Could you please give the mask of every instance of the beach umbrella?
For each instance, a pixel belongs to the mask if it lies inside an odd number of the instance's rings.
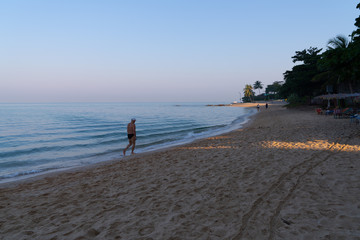
[[[345,93],[340,93],[336,94],[331,94],[321,95],[314,98],[319,99],[323,99],[327,100],[332,99],[342,99],[354,97],[359,97],[360,95],[360,93],[353,93],[349,94]]]
[[[330,106],[330,100],[333,99],[340,100],[338,99],[353,98],[358,98],[360,97],[360,93],[340,93],[336,94],[331,94],[321,95],[314,98],[316,99],[320,99],[327,100],[328,102],[328,109]]]

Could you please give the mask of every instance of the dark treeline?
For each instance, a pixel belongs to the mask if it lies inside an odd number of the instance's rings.
[[[339,35],[329,40],[326,50],[320,49],[313,47],[300,51],[296,51],[292,61],[297,64],[290,70],[284,72],[284,81],[277,81],[272,84],[267,86],[264,94],[256,96],[251,85],[246,85],[244,92],[244,96],[243,101],[264,100],[282,98],[286,98],[291,103],[306,103],[316,96],[328,93],[349,93],[360,92],[360,16],[354,20],[356,28],[348,37]],[[257,81],[254,85],[254,89],[262,89],[261,82]],[[360,10],[360,3],[355,7]]]
[[[355,21],[356,30],[351,33],[348,37],[339,35],[328,41],[328,45],[326,51],[313,47],[300,51],[296,51],[295,56],[292,57],[294,63],[300,63],[284,73],[284,83],[281,87],[279,93],[280,97],[287,98],[291,101],[305,101],[310,99],[315,96],[328,93],[353,93],[360,90],[360,16]],[[360,3],[355,7],[360,9]]]

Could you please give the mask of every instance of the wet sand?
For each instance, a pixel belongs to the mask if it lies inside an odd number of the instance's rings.
[[[261,106],[261,110],[246,127],[227,134],[201,140],[185,145],[150,153],[139,154],[122,159],[71,170],[43,175],[30,179],[0,185],[0,239],[360,239],[360,125],[350,124],[350,119],[336,119],[316,114],[313,107],[300,110],[287,110],[279,104],[270,104],[268,110]],[[240,105],[252,108],[257,105]]]

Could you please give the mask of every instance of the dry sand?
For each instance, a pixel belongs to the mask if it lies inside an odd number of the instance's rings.
[[[360,125],[350,125],[350,120],[316,115],[314,110],[287,110],[278,105],[270,105],[269,109],[262,108],[253,121],[246,127],[225,135],[204,139],[190,144],[155,152],[126,157],[122,160],[108,162],[70,171],[49,174],[32,179],[0,185],[0,239],[7,239],[360,239]]]

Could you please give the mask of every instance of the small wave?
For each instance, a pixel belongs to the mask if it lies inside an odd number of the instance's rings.
[[[166,130],[155,133],[151,132],[148,133],[150,134],[145,134],[143,133],[140,135],[142,133],[138,133],[140,134],[138,135],[145,139],[150,138],[157,138],[169,136],[178,136],[182,138],[183,137],[190,131],[190,132],[199,133],[207,131],[212,129],[216,129],[225,125],[216,125],[218,126],[200,127],[184,128],[180,128],[180,130],[175,130],[175,128],[167,128],[170,130],[166,131]]]
[[[79,129],[72,132],[74,133],[91,133],[109,131],[117,131],[122,128],[120,127],[122,126],[117,126],[119,127],[105,128],[107,129],[101,128],[95,128]]]
[[[11,134],[4,136],[0,136],[0,140],[5,142],[13,140],[24,139],[28,139],[28,140],[41,138],[42,137],[47,137],[51,136],[52,137],[62,135],[66,135],[79,133],[82,134],[86,133],[105,132],[110,132],[119,131],[119,129],[124,128],[123,126],[119,125],[115,126],[117,127],[106,127],[102,128],[78,126],[78,127],[55,128],[54,131],[49,131],[43,130],[40,132],[38,131],[30,133],[24,134],[25,133],[17,134]]]
[[[14,168],[19,167],[33,166],[37,166],[47,164],[53,162],[54,160],[56,161],[60,159],[60,158],[53,159],[49,158],[43,158],[41,159],[34,159],[30,161],[26,160],[8,161],[0,162],[0,169]]]
[[[0,141],[0,149],[3,148],[17,147],[24,146],[30,143],[41,144],[47,144],[51,143],[52,144],[70,141],[71,142],[87,140],[95,139],[109,138],[121,136],[125,136],[124,132],[117,131],[117,132],[104,133],[100,134],[84,135],[85,134],[79,135],[73,135],[73,134],[70,136],[63,134],[67,137],[57,137],[53,135],[49,135],[43,136],[47,138],[34,138],[33,141],[25,140],[15,140]]]
[[[105,129],[108,128],[121,127],[122,125],[123,124],[116,122],[118,123],[100,124],[98,123],[90,125],[84,125],[83,123],[78,125],[79,126],[58,126],[58,125],[53,127],[49,127],[44,130],[57,130],[55,131],[62,130],[69,130],[86,129],[96,129],[101,128]]]
[[[107,140],[98,142],[90,143],[78,144],[60,145],[56,146],[38,147],[31,148],[27,149],[10,151],[0,153],[0,158],[9,158],[16,157],[33,154],[47,152],[57,152],[66,151],[78,148],[89,148],[97,146],[97,147],[103,145],[109,145],[123,142],[125,140],[121,139],[114,139],[110,140]]]
[[[96,135],[88,136],[88,138],[93,139],[107,138],[112,137],[116,137],[126,134],[123,132],[115,131],[113,132],[101,134]]]
[[[137,132],[140,134],[145,134],[157,132],[169,132],[180,129],[187,129],[196,127],[200,126],[200,124],[188,123],[182,123],[180,124],[173,125],[167,126],[146,126],[146,129],[139,129]]]
[[[41,147],[28,149],[11,151],[0,153],[0,158],[8,158],[18,156],[26,155],[31,154],[48,151],[61,151],[62,149],[62,147],[60,146],[55,146],[53,147]]]
[[[170,138],[166,138],[168,139],[162,139],[157,141],[153,141],[149,143],[142,144],[138,144],[137,147],[140,148],[145,148],[153,146],[156,147],[158,145],[164,144],[167,143],[172,143],[172,142],[180,139]]]
[[[32,175],[47,171],[52,170],[54,169],[44,169],[42,170],[33,170],[23,171],[7,174],[0,176],[0,180],[16,178],[17,177]]]

